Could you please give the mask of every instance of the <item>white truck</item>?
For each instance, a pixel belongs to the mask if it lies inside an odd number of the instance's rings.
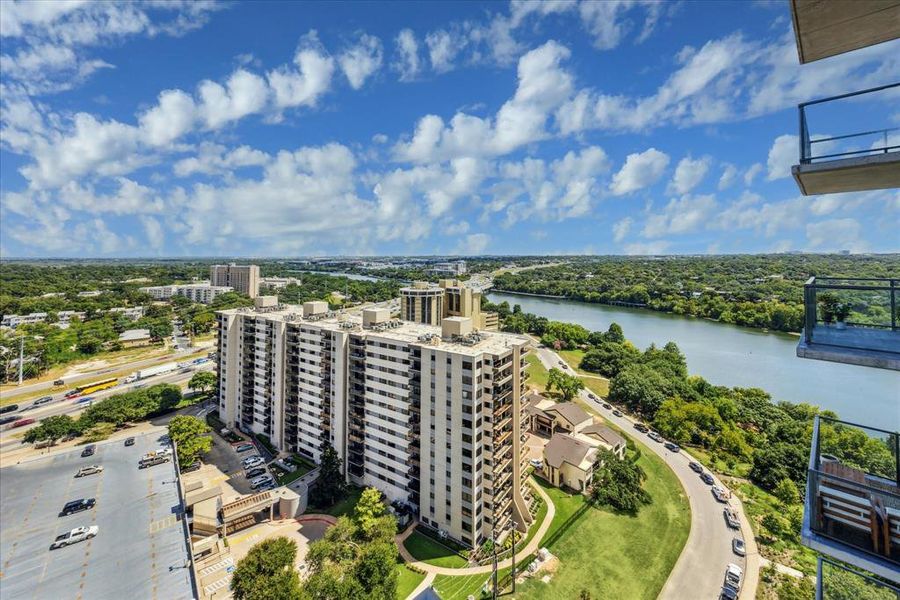
[[[165,363],[136,371],[124,379],[125,384],[131,383],[157,375],[167,373],[175,370],[178,368],[178,364],[174,362]]]

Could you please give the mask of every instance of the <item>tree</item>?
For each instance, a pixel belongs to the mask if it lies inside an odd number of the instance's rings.
[[[177,415],[169,423],[168,428],[169,436],[174,443],[177,451],[179,463],[182,467],[189,465],[196,461],[199,456],[210,451],[212,447],[212,438],[208,434],[212,429],[202,420],[196,417],[188,415]]]
[[[621,327],[618,323],[613,322],[610,325],[605,335],[605,340],[609,342],[618,343],[625,343],[625,338],[624,333]]]
[[[69,415],[55,415],[43,419],[38,426],[27,431],[24,437],[25,442],[33,443],[39,441],[50,441],[52,445],[58,439],[77,429],[76,421]]]
[[[214,373],[207,371],[199,371],[192,375],[192,376],[188,383],[188,388],[196,391],[198,390],[204,393],[207,393],[213,389],[217,382],[217,378]]]
[[[238,562],[231,580],[231,589],[235,600],[299,600],[303,597],[300,588],[299,576],[294,568],[297,547],[295,542],[285,537],[277,537],[265,540],[253,546],[245,557]]]
[[[359,529],[360,535],[364,540],[371,541],[377,540],[384,541],[391,541],[396,533],[396,521],[393,516],[387,515],[387,508],[382,498],[381,492],[374,488],[366,488],[357,503],[354,510],[354,518]]]
[[[670,386],[669,381],[655,370],[643,364],[635,364],[624,369],[611,380],[610,385],[609,400],[623,404],[652,418],[663,402],[669,395]]]
[[[776,485],[772,493],[787,506],[800,503],[800,496],[796,484],[788,478],[784,478]]]
[[[314,505],[322,507],[330,507],[344,494],[346,486],[340,458],[331,444],[325,440],[322,446],[322,454],[320,464],[320,471],[315,486],[312,491]]]
[[[621,343],[602,341],[597,345],[586,352],[581,361],[580,368],[586,371],[595,372],[609,378],[614,377],[626,367],[635,363],[641,358],[641,353],[629,343]]]
[[[584,383],[579,377],[567,374],[560,370],[555,368],[551,368],[548,375],[547,391],[552,391],[555,387],[560,393],[564,401],[571,401],[584,387]]]
[[[594,503],[610,505],[619,510],[631,513],[637,512],[640,506],[651,502],[651,498],[642,485],[646,475],[642,468],[632,461],[620,459],[610,450],[602,449],[599,453],[598,459],[601,463],[595,472],[591,492],[591,499]]]

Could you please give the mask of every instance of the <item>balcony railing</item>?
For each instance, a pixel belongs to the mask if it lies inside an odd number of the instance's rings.
[[[825,417],[815,418],[808,474],[802,535],[804,544],[820,552],[880,576],[896,580],[900,571],[900,436],[897,432],[870,428]],[[849,453],[846,457],[829,454],[838,450],[828,446],[836,434],[854,439],[854,448],[865,447],[865,454]]]
[[[843,565],[820,556],[818,560],[817,573],[817,585],[816,598],[820,600],[858,600],[862,598],[873,598],[889,600],[900,598],[900,587],[849,568]]]
[[[798,356],[900,370],[900,278],[857,278],[811,277],[804,286],[804,332],[798,348]]]
[[[799,104],[799,163],[791,170],[804,195],[874,189],[887,189],[900,186],[900,172],[897,168],[900,157],[900,128],[883,126],[890,121],[890,110],[873,109],[873,105],[862,101],[881,101],[887,108],[896,104],[900,82]],[[856,131],[841,133],[834,131],[840,123],[855,123]],[[814,134],[810,134],[810,118],[814,111]],[[840,134],[824,136],[815,134],[815,130]]]

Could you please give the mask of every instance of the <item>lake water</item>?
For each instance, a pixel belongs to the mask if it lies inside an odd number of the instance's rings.
[[[383,279],[381,278],[352,273],[336,272],[306,270],[302,271],[296,271],[294,272],[309,273],[339,277],[344,277],[351,280],[368,281],[379,281]]]
[[[845,420],[886,429],[900,429],[900,372],[807,359],[796,358],[797,336],[766,332],[699,319],[651,311],[557,299],[490,292],[489,299],[494,303],[504,301],[522,306],[522,310],[558,321],[577,323],[592,331],[606,330],[611,322],[617,322],[622,327],[627,338],[642,349],[654,343],[661,345],[673,340],[686,356],[690,373],[700,375],[714,384],[741,387],[759,387],[770,393],[775,401],[805,402],[835,411]]]

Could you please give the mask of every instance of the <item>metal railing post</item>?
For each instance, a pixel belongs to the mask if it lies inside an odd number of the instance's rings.
[[[815,600],[823,600],[823,590],[824,586],[823,573],[823,560],[821,556],[819,556],[817,562],[817,582],[815,596]]]
[[[892,331],[897,331],[897,317],[896,294],[896,280],[892,279],[890,281],[890,292],[891,296],[890,300],[891,308],[891,325]]]
[[[812,343],[813,331],[817,321],[817,298],[815,284],[815,277],[811,277],[804,286],[804,313],[805,319],[804,334],[807,345]]]

